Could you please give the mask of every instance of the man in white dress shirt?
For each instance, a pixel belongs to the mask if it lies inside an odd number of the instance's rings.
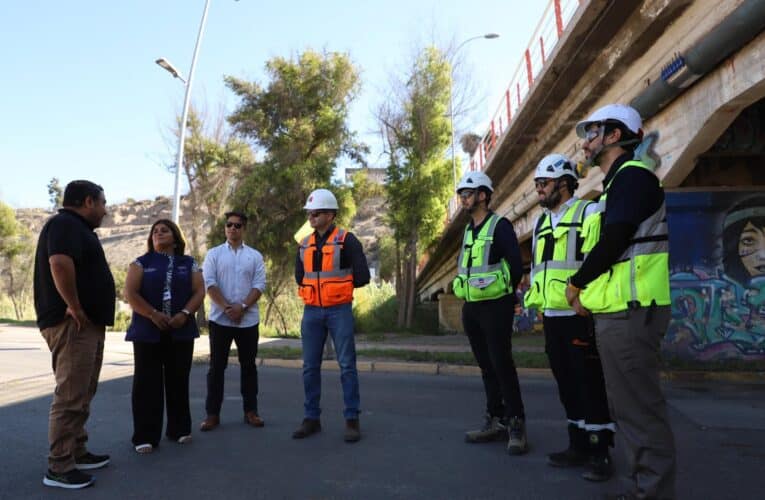
[[[224,389],[224,375],[232,341],[236,343],[241,372],[241,388],[245,423],[257,427],[264,427],[264,422],[258,412],[258,379],[256,363],[259,335],[259,313],[257,302],[265,290],[266,280],[265,264],[261,253],[243,243],[243,236],[247,221],[246,215],[240,212],[227,212],[225,232],[227,241],[211,249],[206,256],[203,267],[205,289],[212,302],[209,318],[210,364],[207,378],[206,417],[199,429],[203,431],[210,431],[219,425]]]

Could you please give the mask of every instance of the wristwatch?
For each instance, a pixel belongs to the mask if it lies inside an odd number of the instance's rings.
[[[180,311],[183,313],[188,317],[190,317],[192,314],[189,310],[184,308]]]
[[[244,310],[248,309],[249,306],[245,303],[243,302],[241,305],[243,310]]]

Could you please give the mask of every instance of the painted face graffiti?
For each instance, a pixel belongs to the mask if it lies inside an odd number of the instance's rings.
[[[753,277],[765,275],[765,227],[757,227],[749,221],[742,230],[738,243],[738,254],[744,267],[752,278]]]

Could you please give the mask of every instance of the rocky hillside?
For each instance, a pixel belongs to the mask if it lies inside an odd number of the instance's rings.
[[[148,232],[153,222],[161,218],[171,218],[171,200],[166,197],[158,197],[154,200],[130,201],[121,204],[109,205],[107,209],[107,215],[97,232],[103,244],[107,259],[112,267],[127,269],[128,264],[138,256],[145,252]],[[38,234],[45,221],[51,216],[52,212],[41,209],[17,209],[17,216],[34,234]],[[181,214],[181,225],[185,234],[191,229],[189,221],[184,218],[184,210]]]
[[[166,197],[158,197],[153,200],[133,201],[107,206],[108,214],[98,231],[109,263],[113,267],[126,269],[129,263],[138,256],[145,252],[148,234],[151,224],[159,218],[171,218],[171,200]],[[384,207],[382,198],[376,198],[359,207],[350,230],[356,234],[363,243],[370,266],[378,267],[378,239],[388,230],[383,224]],[[16,213],[18,218],[36,237],[45,222],[53,213],[42,209],[18,209]],[[181,226],[187,239],[191,233],[191,222],[185,215],[189,213],[184,200],[181,212]],[[203,254],[206,249],[204,245],[209,228],[206,222],[197,228]]]

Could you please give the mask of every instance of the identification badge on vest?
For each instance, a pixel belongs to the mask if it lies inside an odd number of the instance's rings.
[[[493,275],[485,276],[472,277],[468,279],[468,284],[473,287],[480,289],[484,289],[494,283],[497,279],[497,277]]]

